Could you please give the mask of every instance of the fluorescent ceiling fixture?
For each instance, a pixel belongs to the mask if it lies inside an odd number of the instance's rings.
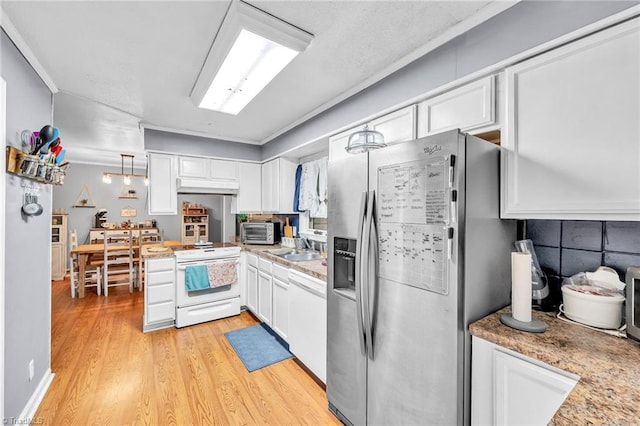
[[[241,1],[233,3],[218,33],[203,67],[191,93],[191,100],[199,107],[236,115],[281,71],[301,52],[311,43],[312,35],[279,19]]]
[[[243,29],[240,33],[206,93],[199,105],[199,107],[223,112],[236,115],[288,64],[292,61],[299,52]]]

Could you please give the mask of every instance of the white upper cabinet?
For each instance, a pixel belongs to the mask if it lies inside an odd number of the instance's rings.
[[[178,159],[178,177],[185,178],[207,178],[210,174],[210,159],[206,158],[180,156]]]
[[[411,105],[377,118],[367,123],[370,129],[378,131],[383,134],[385,142],[389,145],[412,140],[416,138],[416,105]],[[345,149],[350,135],[356,131],[364,128],[364,124],[361,126],[355,127],[335,135],[329,138],[329,161],[346,157],[351,154],[347,153]]]
[[[383,134],[385,142],[389,145],[412,140],[416,138],[416,105],[411,105],[373,120],[369,124],[370,128]]]
[[[418,138],[449,130],[458,128],[465,132],[470,132],[474,129],[490,130],[488,127],[496,123],[495,93],[495,76],[490,76],[465,85],[424,101],[418,104]]]
[[[233,198],[232,211],[236,213],[253,212],[258,212],[262,210],[261,199],[261,174],[262,168],[260,163],[254,163],[238,162],[238,178],[239,188],[237,196]]]
[[[148,197],[149,215],[178,215],[177,200],[176,175],[177,168],[175,155],[153,153],[149,153],[148,158],[149,178]]]
[[[238,162],[227,160],[220,160],[200,157],[180,156],[178,159],[178,177],[183,178],[195,178],[234,181],[238,181]]]
[[[501,217],[508,218],[622,220],[640,220],[640,20],[636,18],[565,45],[506,69],[506,88],[507,118],[502,137],[503,154],[502,161]]]
[[[295,187],[295,175],[297,164],[284,158],[277,158],[262,164],[261,174],[262,178],[262,211],[266,212],[289,213],[293,212],[293,199]]]
[[[210,162],[210,175],[211,179],[228,181],[237,182],[239,177],[239,163],[235,161],[223,160],[212,159]]]
[[[340,133],[329,138],[329,161],[345,158],[350,155],[345,149],[346,145],[347,147],[348,140],[351,134],[357,130],[354,128]]]

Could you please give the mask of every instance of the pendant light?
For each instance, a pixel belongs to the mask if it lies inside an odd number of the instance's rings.
[[[350,153],[355,154],[361,153],[387,146],[384,140],[384,136],[379,132],[374,130],[370,130],[366,124],[363,129],[352,134],[349,138],[345,150]]]
[[[147,172],[143,175],[134,173],[134,165],[133,163],[134,155],[121,153],[121,173],[111,172],[103,172],[102,182],[108,184],[112,183],[112,176],[123,176],[123,182],[126,186],[131,184],[131,178],[136,177],[144,178],[146,186],[148,183],[148,165],[147,168]],[[130,162],[130,171],[125,171],[125,164],[124,166],[125,159]]]

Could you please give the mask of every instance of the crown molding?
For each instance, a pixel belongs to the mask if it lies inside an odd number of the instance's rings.
[[[42,65],[26,42],[22,37],[2,8],[0,2],[0,25],[7,35],[34,70],[53,94],[57,93],[59,90],[46,70]]]

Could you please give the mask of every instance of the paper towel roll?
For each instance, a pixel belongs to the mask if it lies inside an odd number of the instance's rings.
[[[531,307],[532,289],[531,270],[532,258],[530,253],[514,252],[511,253],[512,271],[512,315],[515,320],[526,322],[531,322]]]

